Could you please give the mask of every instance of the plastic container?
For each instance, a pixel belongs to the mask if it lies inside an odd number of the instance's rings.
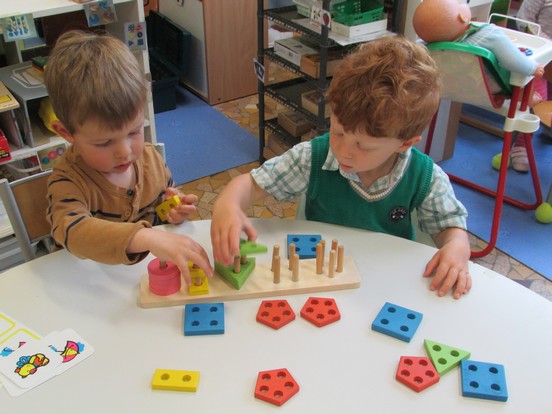
[[[351,26],[374,22],[382,19],[383,11],[383,5],[377,1],[373,0],[349,0],[335,4],[332,8],[333,20],[344,25]]]

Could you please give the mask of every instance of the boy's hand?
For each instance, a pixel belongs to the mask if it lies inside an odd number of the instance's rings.
[[[215,203],[215,207],[213,211],[211,227],[211,238],[214,260],[227,266],[233,262],[234,257],[239,255],[239,243],[242,230],[246,233],[248,240],[255,241],[257,237],[257,233],[250,220],[238,206],[222,203]]]
[[[449,291],[453,290],[453,298],[458,299],[463,295],[469,292],[473,283],[469,272],[468,263],[470,255],[469,243],[467,240],[467,235],[461,236],[465,231],[460,229],[448,229],[441,233],[453,231],[457,237],[449,237],[439,250],[427,264],[423,276],[428,277],[434,275],[429,287],[432,291],[437,290],[438,296],[445,296]]]
[[[188,260],[199,266],[209,278],[213,275],[213,269],[211,265],[207,254],[201,245],[187,236],[168,232],[153,228],[144,228],[136,233],[130,245],[132,250],[136,252],[148,250],[161,261],[169,261],[175,264],[179,269],[185,280],[189,285],[191,282],[188,265]]]
[[[175,195],[179,197],[181,204],[177,205],[170,209],[166,216],[167,218],[167,222],[171,224],[178,224],[182,223],[192,214],[196,212],[196,208],[195,204],[197,203],[198,199],[197,195],[191,194],[185,195],[177,189],[172,187],[168,187],[165,193],[164,199],[168,199]]]

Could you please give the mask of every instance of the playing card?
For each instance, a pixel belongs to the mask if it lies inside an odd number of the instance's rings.
[[[44,339],[27,343],[22,346],[0,361],[0,373],[20,388],[29,389],[38,385],[56,375],[56,369],[62,362],[60,355],[50,348]],[[8,386],[5,382],[6,388],[9,392]]]
[[[14,331],[11,335],[7,336],[4,340],[0,341],[0,360],[8,356],[13,352],[19,348],[27,343],[37,341],[41,337],[23,328]]]
[[[59,354],[62,359],[62,363],[57,367],[56,374],[62,373],[73,366],[84,360],[94,352],[94,348],[88,343],[77,333],[72,329],[66,329],[54,334],[50,334],[44,339],[53,351]]]

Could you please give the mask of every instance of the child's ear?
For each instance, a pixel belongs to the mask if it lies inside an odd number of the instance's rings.
[[[72,135],[59,120],[53,120],[51,124],[52,129],[60,136],[64,138],[67,141],[72,144],[74,140],[73,136]]]
[[[398,149],[397,151],[400,152],[404,152],[422,140],[422,136],[415,136],[411,138],[402,142],[402,144]]]

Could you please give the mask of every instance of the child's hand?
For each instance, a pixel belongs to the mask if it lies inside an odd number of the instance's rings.
[[[464,294],[468,293],[472,285],[472,280],[469,273],[468,262],[470,255],[469,243],[467,239],[467,235],[463,236],[464,230],[458,229],[447,229],[441,234],[447,241],[443,244],[439,244],[437,237],[436,244],[442,246],[427,264],[424,273],[424,277],[429,277],[433,275],[433,279],[430,284],[430,291],[438,290],[438,296],[444,296],[452,289],[454,298],[458,299]],[[450,237],[451,233],[458,237]],[[442,235],[448,232],[448,237]]]
[[[214,260],[225,265],[230,265],[233,261],[234,257],[239,255],[239,242],[242,230],[247,234],[248,240],[255,241],[257,237],[257,233],[250,220],[238,206],[222,203],[215,203],[215,207],[213,211],[211,226],[211,238]]]
[[[209,278],[213,275],[213,269],[211,265],[207,254],[201,245],[187,236],[168,232],[153,228],[146,228],[137,232],[131,243],[134,251],[149,251],[161,261],[169,261],[175,264],[179,269],[185,280],[189,285],[191,282],[188,265],[188,260],[199,266]]]
[[[196,212],[196,208],[195,204],[197,203],[198,199],[197,195],[191,194],[185,195],[177,189],[171,187],[166,190],[165,194],[164,199],[168,199],[175,195],[179,197],[181,204],[171,208],[167,214],[167,222],[173,224],[179,224],[183,222],[192,214]]]

